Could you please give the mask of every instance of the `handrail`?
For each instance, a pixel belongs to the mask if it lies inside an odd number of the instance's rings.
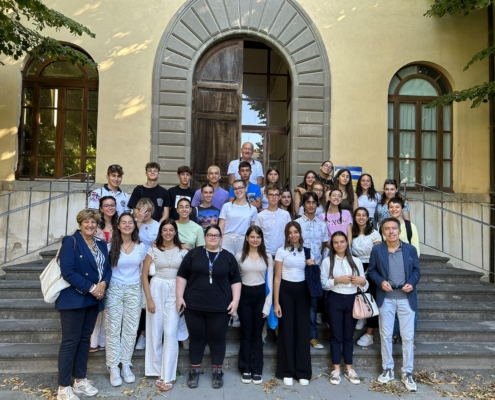
[[[443,253],[470,266],[481,270],[489,276],[490,282],[494,282],[495,278],[494,270],[495,254],[491,254],[490,245],[486,246],[485,241],[487,237],[491,240],[490,232],[495,232],[495,227],[490,220],[486,221],[484,215],[486,211],[495,211],[495,209],[489,205],[462,198],[462,197],[420,184],[416,183],[420,196],[411,197],[409,201],[417,201],[423,204],[422,223],[422,239],[420,243],[425,246]],[[448,216],[459,219],[458,235],[461,239],[456,241],[455,232],[449,232],[448,238],[452,248],[459,250],[460,255],[452,254],[456,252],[450,250],[446,244],[445,226]],[[427,216],[427,207],[434,210],[440,214],[440,226],[431,223]],[[444,206],[446,196],[459,202],[459,210],[455,211]],[[474,209],[479,208],[477,213],[480,217],[473,216],[472,210],[470,215],[466,215],[465,204],[469,204]],[[429,200],[425,197],[427,190],[439,195],[439,199]],[[427,228],[432,230],[432,240],[427,242]],[[435,237],[441,238],[440,246],[434,245]],[[466,223],[470,223],[470,229],[465,238]],[[407,192],[404,180],[400,186],[404,185],[404,198]],[[488,257],[488,269],[484,259]],[[469,254],[468,250],[476,255]],[[484,253],[488,246],[487,254]],[[412,221],[419,225],[418,221]]]
[[[73,194],[80,193],[85,193],[85,208],[88,204],[87,194],[94,182],[90,180],[91,174],[87,173],[76,173],[56,180],[46,181],[33,185],[28,188],[20,189],[16,190],[0,195],[0,203],[5,205],[6,211],[0,213],[0,222],[5,217],[5,238],[2,261],[0,261],[0,265],[13,261],[24,256],[40,250],[59,241],[59,239],[50,241],[50,219],[52,211],[52,203],[63,198],[67,199],[65,207],[65,235],[67,235],[68,231],[70,199]],[[24,252],[16,257],[8,258],[9,246],[9,239],[11,220],[12,215],[27,210],[26,244]],[[33,212],[35,208],[48,203],[47,217],[46,236],[43,245],[30,249],[31,229],[31,224],[33,216],[38,217],[38,213]],[[48,186],[48,198],[33,202],[33,189],[38,189],[42,186]],[[27,204],[22,204],[12,209],[12,204],[14,196],[20,197],[18,201],[22,201],[19,194],[29,192],[29,198]],[[58,185],[55,189],[54,184],[66,186],[68,188],[60,190]],[[62,192],[52,195],[53,191]],[[77,179],[71,179],[77,176]]]

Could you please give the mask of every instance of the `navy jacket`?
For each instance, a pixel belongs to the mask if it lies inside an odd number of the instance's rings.
[[[389,268],[388,249],[387,244],[384,242],[372,248],[367,272],[370,279],[376,283],[376,300],[378,307],[381,307],[386,293],[382,288],[382,282],[388,279],[389,273]],[[420,268],[418,255],[415,247],[401,241],[404,264],[406,283],[411,284],[414,289],[410,292],[407,295],[411,309],[417,312],[417,290],[416,286],[420,279]]]
[[[82,308],[98,304],[99,311],[104,310],[104,299],[98,301],[89,291],[92,285],[98,283],[98,271],[95,259],[91,251],[84,240],[79,230],[71,236],[67,236],[63,238],[59,258],[62,276],[71,286],[61,291],[59,296],[55,304],[55,309],[62,310]],[[107,244],[95,237],[98,246],[105,256],[105,263],[102,280],[107,283],[107,289],[111,278],[112,273],[109,262]],[[76,246],[75,251],[73,236],[76,240]]]

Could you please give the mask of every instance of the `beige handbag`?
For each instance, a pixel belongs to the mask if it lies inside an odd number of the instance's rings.
[[[358,293],[355,297],[353,309],[353,318],[357,319],[370,318],[379,315],[379,310],[375,301],[373,297],[370,293],[365,293],[358,287]]]
[[[57,299],[61,291],[65,289],[71,285],[67,281],[63,279],[60,267],[59,260],[60,247],[57,252],[56,256],[49,263],[40,276],[41,288],[45,302],[50,303],[54,303]],[[76,247],[76,242],[73,236],[74,242],[74,251]]]

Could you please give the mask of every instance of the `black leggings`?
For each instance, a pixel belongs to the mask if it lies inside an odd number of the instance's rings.
[[[226,336],[228,324],[230,316],[227,312],[212,312],[198,311],[186,308],[184,313],[187,326],[189,333],[189,354],[191,365],[197,365],[201,364],[206,344],[210,347],[212,365],[222,365],[224,360],[226,349]]]

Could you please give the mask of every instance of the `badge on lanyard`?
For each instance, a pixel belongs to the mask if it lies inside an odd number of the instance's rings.
[[[212,277],[213,265],[214,263],[217,259],[220,253],[220,251],[217,253],[212,262],[209,255],[209,252],[205,249],[207,257],[209,264],[209,283],[212,284]]]

